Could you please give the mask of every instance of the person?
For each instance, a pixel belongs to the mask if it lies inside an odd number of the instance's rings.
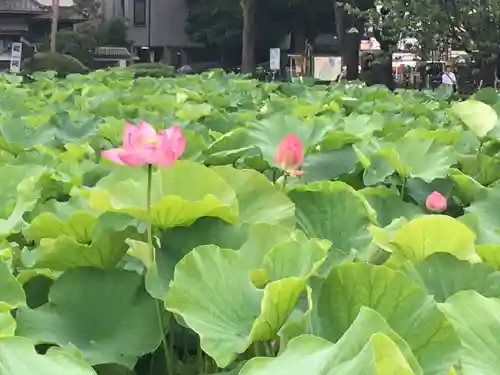
[[[451,66],[447,65],[442,75],[442,84],[445,85],[450,85],[453,87],[453,91],[456,91],[457,81],[456,77],[453,71]]]

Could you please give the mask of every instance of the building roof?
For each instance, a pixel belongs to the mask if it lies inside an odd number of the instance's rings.
[[[62,7],[72,7],[75,5],[73,0],[59,0],[59,6]],[[52,6],[52,0],[33,0],[36,2],[41,5],[45,7]]]
[[[42,13],[44,10],[40,4],[33,0],[5,0],[0,3],[0,12],[3,13]]]
[[[52,0],[0,0],[0,13],[11,13],[32,15],[38,18],[51,18],[51,10]],[[87,18],[85,14],[74,6],[73,0],[59,0],[60,4],[60,14],[59,12],[60,19],[67,20],[82,21]]]

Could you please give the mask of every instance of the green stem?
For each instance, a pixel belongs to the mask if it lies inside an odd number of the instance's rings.
[[[253,344],[253,349],[255,358],[256,357],[260,357],[261,355],[260,349],[257,341],[256,340]]]
[[[401,188],[400,193],[401,198],[404,202],[405,187],[406,183],[406,178],[403,177],[402,180]]]
[[[163,320],[163,314],[161,301],[155,298],[156,305],[157,317],[160,330],[161,339],[165,356],[167,375],[174,375],[173,361],[173,357],[168,344],[167,335],[165,331],[165,324]],[[156,252],[153,244],[152,231],[151,201],[152,181],[152,165],[149,163],[147,171],[147,219],[148,223],[147,232],[148,243],[150,251],[150,257],[153,265],[156,265]]]
[[[270,357],[274,357],[275,356],[274,351],[272,347],[272,346],[271,342],[267,341],[265,341],[264,344],[266,355],[266,356]]]
[[[484,142],[481,138],[480,142],[476,156],[476,161],[479,165],[480,160],[481,152],[483,148],[484,144]]]
[[[197,369],[199,374],[202,374],[204,371],[203,350],[202,352],[200,341],[198,339],[197,352]]]
[[[287,175],[286,171],[283,177],[283,181],[282,190],[285,191],[286,186],[288,178],[288,173]]]

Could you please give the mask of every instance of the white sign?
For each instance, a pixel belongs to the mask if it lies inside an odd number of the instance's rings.
[[[19,73],[21,69],[22,49],[22,43],[18,42],[14,42],[11,46],[10,72],[13,73]]]
[[[21,63],[20,59],[18,60],[11,60],[10,63],[10,72],[13,73],[19,73],[21,69]]]
[[[280,55],[280,49],[278,48],[272,48],[269,50],[270,54],[270,69],[273,70],[280,70],[280,65],[281,67],[280,60],[281,60]]]
[[[327,81],[334,82],[340,74],[342,70],[341,57],[335,56],[314,56],[314,78],[321,81]]]
[[[22,43],[18,42],[14,42],[11,46],[11,58],[21,58],[22,52]]]

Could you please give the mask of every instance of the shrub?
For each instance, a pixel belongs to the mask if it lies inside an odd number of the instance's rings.
[[[146,76],[158,78],[163,77],[171,77],[175,76],[175,68],[171,66],[157,63],[138,63],[129,66],[128,68],[134,71],[134,75],[137,79],[137,77],[142,77]]]
[[[36,53],[33,57],[26,60],[22,65],[23,72],[28,73],[32,73],[38,71],[55,71],[59,77],[64,77],[72,73],[76,73],[83,74],[89,72],[89,69],[78,60],[71,56],[58,53],[46,52]]]

